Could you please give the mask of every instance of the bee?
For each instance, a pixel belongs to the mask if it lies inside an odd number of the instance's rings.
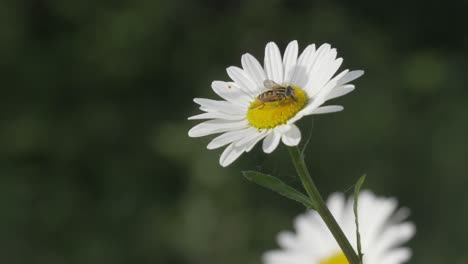
[[[256,108],[260,106],[263,108],[266,102],[281,101],[289,97],[290,98],[297,102],[294,92],[293,88],[289,85],[285,87],[271,80],[266,79],[263,83],[265,88],[269,89],[256,97],[255,103],[250,106],[250,110]]]

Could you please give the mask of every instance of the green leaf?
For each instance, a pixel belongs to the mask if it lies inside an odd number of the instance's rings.
[[[354,206],[353,206],[355,218],[356,230],[357,246],[358,254],[360,261],[361,264],[363,255],[362,252],[360,234],[359,230],[358,211],[358,198],[361,187],[365,181],[366,175],[364,175],[360,177],[355,186],[354,195]]]
[[[274,191],[281,195],[293,200],[301,203],[305,206],[310,209],[316,209],[315,203],[308,197],[297,190],[287,185],[279,179],[273,176],[254,171],[242,171],[245,178],[259,185]]]

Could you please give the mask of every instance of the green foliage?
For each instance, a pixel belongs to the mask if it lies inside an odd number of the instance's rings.
[[[316,205],[314,201],[313,201],[305,195],[293,188],[287,185],[279,179],[273,176],[254,171],[242,171],[245,178],[261,186],[269,189],[279,194],[288,198],[296,201],[303,204],[306,208],[311,209],[316,209]]]

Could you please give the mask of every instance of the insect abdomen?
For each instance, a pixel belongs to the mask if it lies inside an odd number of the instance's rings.
[[[284,97],[285,97],[285,89],[283,88],[276,88],[278,89],[269,90],[259,95],[257,98],[258,99],[264,102],[267,102],[276,101]]]
[[[263,100],[264,98],[269,97],[273,95],[273,91],[269,90],[270,91],[267,91],[263,93],[260,94],[260,96],[259,94],[257,98],[260,100]]]

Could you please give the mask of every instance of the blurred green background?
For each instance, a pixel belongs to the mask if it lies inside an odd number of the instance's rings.
[[[240,64],[240,56],[247,51],[263,61],[263,48],[268,41],[275,41],[283,51],[289,40],[298,39],[301,49],[311,43],[331,43],[345,60],[342,68],[365,69],[366,75],[355,82],[358,90],[333,102],[346,106],[343,113],[302,119],[299,124],[305,137],[312,136],[306,157],[315,179],[325,196],[334,191],[347,191],[362,173],[369,174],[365,186],[380,195],[399,197],[400,204],[412,209],[411,220],[417,224],[417,236],[409,244],[415,251],[411,263],[468,263],[468,209],[468,118],[466,2],[380,1],[290,1],[270,0],[248,1],[194,1],[116,0],[112,1],[2,0],[0,4],[0,263],[88,263],[259,263],[262,252],[276,247],[275,236],[280,230],[291,229],[293,217],[304,211],[301,206],[246,181],[240,174],[241,170],[253,169],[277,175],[293,186],[300,186],[284,145],[270,155],[263,154],[258,147],[226,169],[217,164],[221,150],[209,151],[204,148],[211,138],[188,139],[187,130],[196,123],[185,118],[200,112],[192,101],[194,97],[217,98],[210,88],[211,80],[227,80],[226,67]]]

